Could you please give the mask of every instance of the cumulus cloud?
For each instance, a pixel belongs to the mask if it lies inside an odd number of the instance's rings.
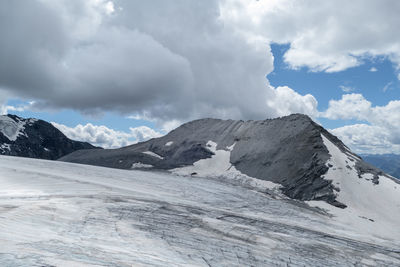
[[[278,116],[285,116],[294,113],[302,113],[314,117],[318,115],[317,107],[318,103],[314,96],[308,94],[303,96],[296,92],[292,89],[286,86],[282,86],[275,88],[271,87],[274,93],[273,97],[267,101],[267,105],[276,110]]]
[[[86,113],[97,113],[111,110],[131,115],[144,116],[161,121],[172,120],[185,120],[207,116],[227,118],[258,119],[277,116],[291,111],[312,113],[313,105],[310,96],[299,96],[300,101],[305,100],[308,106],[304,108],[292,101],[293,107],[286,106],[285,112],[278,108],[282,98],[289,90],[271,88],[264,76],[273,70],[273,58],[269,46],[271,42],[290,43],[290,48],[284,56],[287,63],[294,68],[307,67],[315,71],[338,71],[361,64],[363,56],[386,55],[394,62],[400,62],[399,36],[391,34],[399,27],[398,11],[400,6],[396,0],[383,4],[379,1],[325,1],[316,5],[311,1],[278,0],[268,1],[226,0],[210,1],[181,0],[177,1],[77,0],[34,0],[27,3],[16,1],[3,1],[0,5],[0,48],[0,61],[8,64],[0,64],[0,86],[17,96],[35,100],[35,108],[71,108]]]
[[[273,57],[269,47],[270,42],[291,43],[291,48],[284,57],[294,69],[305,65],[313,70],[326,71],[340,70],[349,65],[356,65],[360,62],[344,44],[339,54],[332,50],[338,40],[330,44],[326,38],[340,33],[336,31],[325,33],[326,29],[336,28],[337,16],[342,15],[334,2],[312,5],[307,1],[294,4],[293,0],[273,1],[218,0],[201,2],[193,0],[180,1],[74,0],[34,0],[27,3],[8,1],[1,3],[0,30],[2,37],[0,41],[0,61],[10,63],[0,66],[0,86],[21,97],[35,100],[35,108],[46,109],[69,108],[91,114],[114,111],[160,121],[187,120],[202,117],[212,117],[244,119],[261,119],[294,112],[315,113],[316,100],[309,95],[302,96],[292,89],[272,88],[264,76],[273,70]],[[332,24],[316,23],[321,18],[325,19],[327,12],[332,12]],[[299,103],[285,97],[292,93]]]
[[[8,1],[1,3],[0,30],[2,37],[0,41],[0,61],[10,63],[0,67],[0,86],[19,96],[36,100],[35,108],[71,108],[88,114],[112,110],[131,115],[144,115],[161,120],[183,120],[206,116],[241,118],[263,118],[277,114],[266,105],[266,101],[273,92],[268,88],[265,75],[273,70],[273,58],[267,43],[259,39],[251,40],[237,34],[231,27],[221,20],[219,1],[142,1],[62,0],[56,1],[34,0],[27,3]]]
[[[148,127],[143,126],[132,128],[131,127],[129,132],[117,131],[109,128],[105,126],[97,126],[90,123],[83,125],[80,124],[74,127],[69,127],[58,123],[52,122],[52,124],[62,132],[69,138],[75,140],[81,141],[88,142],[96,146],[99,146],[105,148],[117,148],[144,141],[149,140],[149,139],[162,136],[162,134]]]
[[[330,131],[337,136],[348,146],[353,149],[356,153],[365,154],[371,154],[400,153],[400,144],[393,142],[390,131],[389,133],[386,128],[379,126],[374,126],[366,124],[355,124],[333,129]]]
[[[398,14],[400,10],[400,2],[396,0],[356,0],[352,1],[342,0],[319,1],[307,0],[300,1],[294,0],[251,1],[243,0],[225,0],[225,7],[226,11],[224,14],[227,19],[236,25],[239,30],[248,34],[264,36],[273,42],[290,44],[290,48],[284,56],[285,61],[294,69],[306,67],[314,71],[337,72],[362,64],[365,57],[372,57],[380,55],[385,55],[399,67],[400,63],[400,36],[393,34],[400,26],[400,20]]]
[[[344,94],[340,100],[330,100],[328,109],[320,115],[323,117],[336,120],[337,119],[350,119],[365,120],[369,117],[372,110],[371,107],[371,102],[365,99],[362,94],[357,94],[353,93],[353,94]]]
[[[394,152],[399,153],[400,137],[400,100],[390,101],[386,106],[373,106],[371,102],[366,99],[360,94],[346,94],[339,100],[330,100],[328,109],[324,112],[320,113],[320,117],[324,117],[330,119],[339,119],[363,121],[363,124],[352,125],[341,127],[331,131],[336,134],[346,143],[352,148],[360,152],[367,153],[382,153],[384,152],[389,153]]]

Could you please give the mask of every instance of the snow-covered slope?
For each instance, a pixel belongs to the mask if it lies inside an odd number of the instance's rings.
[[[359,228],[366,232],[373,230],[370,234],[373,235],[391,237],[398,227],[400,223],[400,182],[394,178],[382,173],[371,166],[362,166],[361,159],[350,151],[345,147],[339,147],[322,134],[323,142],[329,153],[330,157],[326,164],[328,171],[321,178],[331,182],[334,188],[337,201],[343,204],[347,208],[337,207],[328,204],[324,201],[307,201],[311,206],[318,207],[328,211],[344,224],[351,225],[355,228]],[[175,174],[197,177],[205,177],[225,179],[231,182],[239,182],[243,185],[262,187],[266,190],[271,189],[279,190],[280,185],[278,184],[253,178],[246,175],[237,170],[234,165],[230,163],[230,154],[236,144],[217,151],[217,143],[209,141],[206,146],[214,155],[210,158],[199,160],[192,165],[171,170]]]
[[[31,119],[24,119],[14,115],[0,115],[0,155],[7,155],[29,157],[47,159],[55,159],[80,149],[91,149],[95,147],[87,143],[70,140],[62,133],[52,125],[44,121],[30,118]]]
[[[385,232],[376,231],[381,222],[378,218],[361,227],[343,221],[340,212],[334,216],[264,188],[242,186],[228,179],[218,179],[175,175],[170,173],[129,170],[121,170],[59,162],[0,156],[0,266],[312,266],[400,266],[400,230],[387,228]],[[343,163],[340,152],[338,157],[334,156],[325,179],[335,179],[329,174]],[[339,191],[339,199],[347,201],[347,191]],[[219,156],[217,148],[215,158],[221,162],[226,155]],[[335,154],[334,148],[329,148],[330,153]],[[335,181],[341,183],[345,186],[343,179]],[[380,185],[386,185],[381,178]],[[214,150],[215,145],[209,143]]]
[[[347,153],[342,151],[324,136],[322,136],[325,144],[328,149],[331,156],[327,163],[329,170],[323,177],[332,182],[336,189],[337,200],[348,207],[345,209],[340,209],[322,202],[315,201],[309,202],[313,205],[327,209],[345,223],[359,228],[370,229],[370,226],[375,226],[370,235],[383,235],[390,236],[395,232],[399,232],[400,216],[400,182],[396,179],[385,174],[377,173],[375,169],[366,169],[361,172],[357,168],[357,163],[361,160],[356,156],[349,152]]]

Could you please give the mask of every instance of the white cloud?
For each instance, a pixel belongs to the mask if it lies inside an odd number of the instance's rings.
[[[386,106],[372,106],[372,103],[366,99],[360,94],[346,94],[339,100],[330,100],[328,109],[324,112],[320,113],[320,117],[323,117],[331,119],[353,119],[361,121],[366,121],[374,125],[388,128],[388,130],[398,130],[400,135],[400,100],[396,100],[390,101]]]
[[[393,144],[391,136],[387,129],[379,126],[373,126],[365,124],[355,124],[338,128],[331,130],[332,133],[340,138],[345,144],[351,148],[354,152],[362,154],[376,154],[395,153],[400,154],[400,144]]]
[[[143,126],[132,128],[131,127],[129,132],[117,131],[109,128],[105,126],[97,126],[90,123],[83,125],[80,124],[74,127],[70,127],[53,122],[51,123],[62,132],[69,138],[75,140],[81,141],[88,142],[96,146],[107,148],[117,148],[125,146],[139,142],[145,141],[149,139],[162,136],[162,134],[148,127]]]
[[[400,144],[400,100],[390,101],[386,106],[372,106],[372,103],[364,98],[361,94],[348,94],[342,96],[341,100],[330,100],[328,109],[324,112],[320,113],[320,117],[332,119],[339,119],[363,121],[369,124],[359,124],[342,127],[332,130],[336,134],[346,143],[355,150],[359,151],[368,152],[379,153],[389,153],[393,152],[400,153],[398,149]]]
[[[272,108],[276,110],[278,116],[283,116],[288,115],[294,113],[302,113],[314,117],[318,114],[317,107],[318,103],[316,99],[312,95],[308,94],[303,96],[296,92],[292,89],[286,86],[283,86],[275,88],[271,87],[274,93],[274,95],[267,101],[267,105]]]
[[[338,100],[330,100],[328,109],[324,112],[319,115],[323,117],[336,120],[337,119],[350,119],[365,120],[369,117],[371,110],[371,102],[367,101],[361,94],[356,94],[346,94],[342,96],[342,99]]]
[[[224,17],[230,23],[235,25],[239,32],[244,32],[248,35],[261,35],[273,42],[290,44],[290,48],[284,56],[285,61],[294,69],[306,67],[313,71],[337,72],[363,64],[364,57],[374,57],[380,55],[386,56],[399,67],[400,63],[400,36],[393,34],[400,26],[400,20],[398,15],[400,11],[400,2],[396,0],[356,0],[352,1],[342,0],[329,0],[316,2],[312,0],[253,1],[243,0],[225,0],[223,6],[225,10]]]
[[[107,14],[108,15],[109,15],[115,12],[115,10],[114,3],[110,1],[109,1],[105,3],[104,7]]]
[[[383,88],[382,91],[385,92],[390,89],[391,89],[391,84],[392,86],[393,82],[391,82],[387,83]]]
[[[131,136],[135,139],[135,142],[141,142],[154,138],[161,137],[163,134],[152,129],[146,126],[140,126],[138,127],[131,127],[130,129],[129,127]]]
[[[11,94],[9,94],[6,90],[2,90],[0,87],[0,115],[5,115],[10,113],[11,112],[16,112],[14,111],[21,112],[28,110],[31,110],[35,102],[34,101],[30,101],[22,104],[16,105],[11,105],[7,103],[9,98],[11,98]]]
[[[24,104],[16,105],[2,105],[2,114],[8,114],[14,112],[23,112],[28,110],[32,110],[34,105],[35,105],[35,101],[30,101]]]
[[[372,67],[368,70],[371,72],[376,72],[379,70],[377,68],[373,67]]]
[[[342,91],[347,93],[350,92],[355,91],[355,88],[354,87],[341,85],[341,86],[338,87],[342,90]]]

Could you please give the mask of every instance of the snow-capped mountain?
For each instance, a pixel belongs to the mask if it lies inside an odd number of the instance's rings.
[[[348,190],[356,190],[352,188],[345,188],[347,179],[354,179],[355,184],[365,182],[373,188],[378,188],[387,181],[391,183],[396,183],[392,178],[381,171],[366,163],[358,156],[353,153],[338,139],[308,117],[299,113],[285,117],[260,121],[243,121],[208,119],[197,120],[187,123],[172,131],[168,135],[141,143],[119,149],[96,151],[85,150],[77,151],[60,159],[64,161],[125,169],[140,168],[169,170],[176,173],[195,176],[207,176],[211,177],[245,175],[250,179],[255,179],[279,185],[282,192],[289,197],[305,201],[322,200],[336,207],[344,208],[349,205],[341,195]]]
[[[67,154],[80,149],[92,149],[96,148],[89,143],[70,140],[60,131],[51,124],[42,120],[21,118],[15,115],[0,115],[0,155],[7,155],[47,159],[57,159]]]

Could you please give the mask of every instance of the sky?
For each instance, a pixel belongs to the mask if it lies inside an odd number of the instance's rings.
[[[298,113],[306,114],[336,135],[357,153],[400,153],[400,35],[396,33],[400,27],[400,0],[325,0],[212,0],[208,1],[188,0],[50,0],[13,1],[1,0],[0,8],[0,112],[42,119],[51,122],[69,137],[109,148],[119,147],[162,135],[187,121],[206,117],[252,120],[272,118]]]

